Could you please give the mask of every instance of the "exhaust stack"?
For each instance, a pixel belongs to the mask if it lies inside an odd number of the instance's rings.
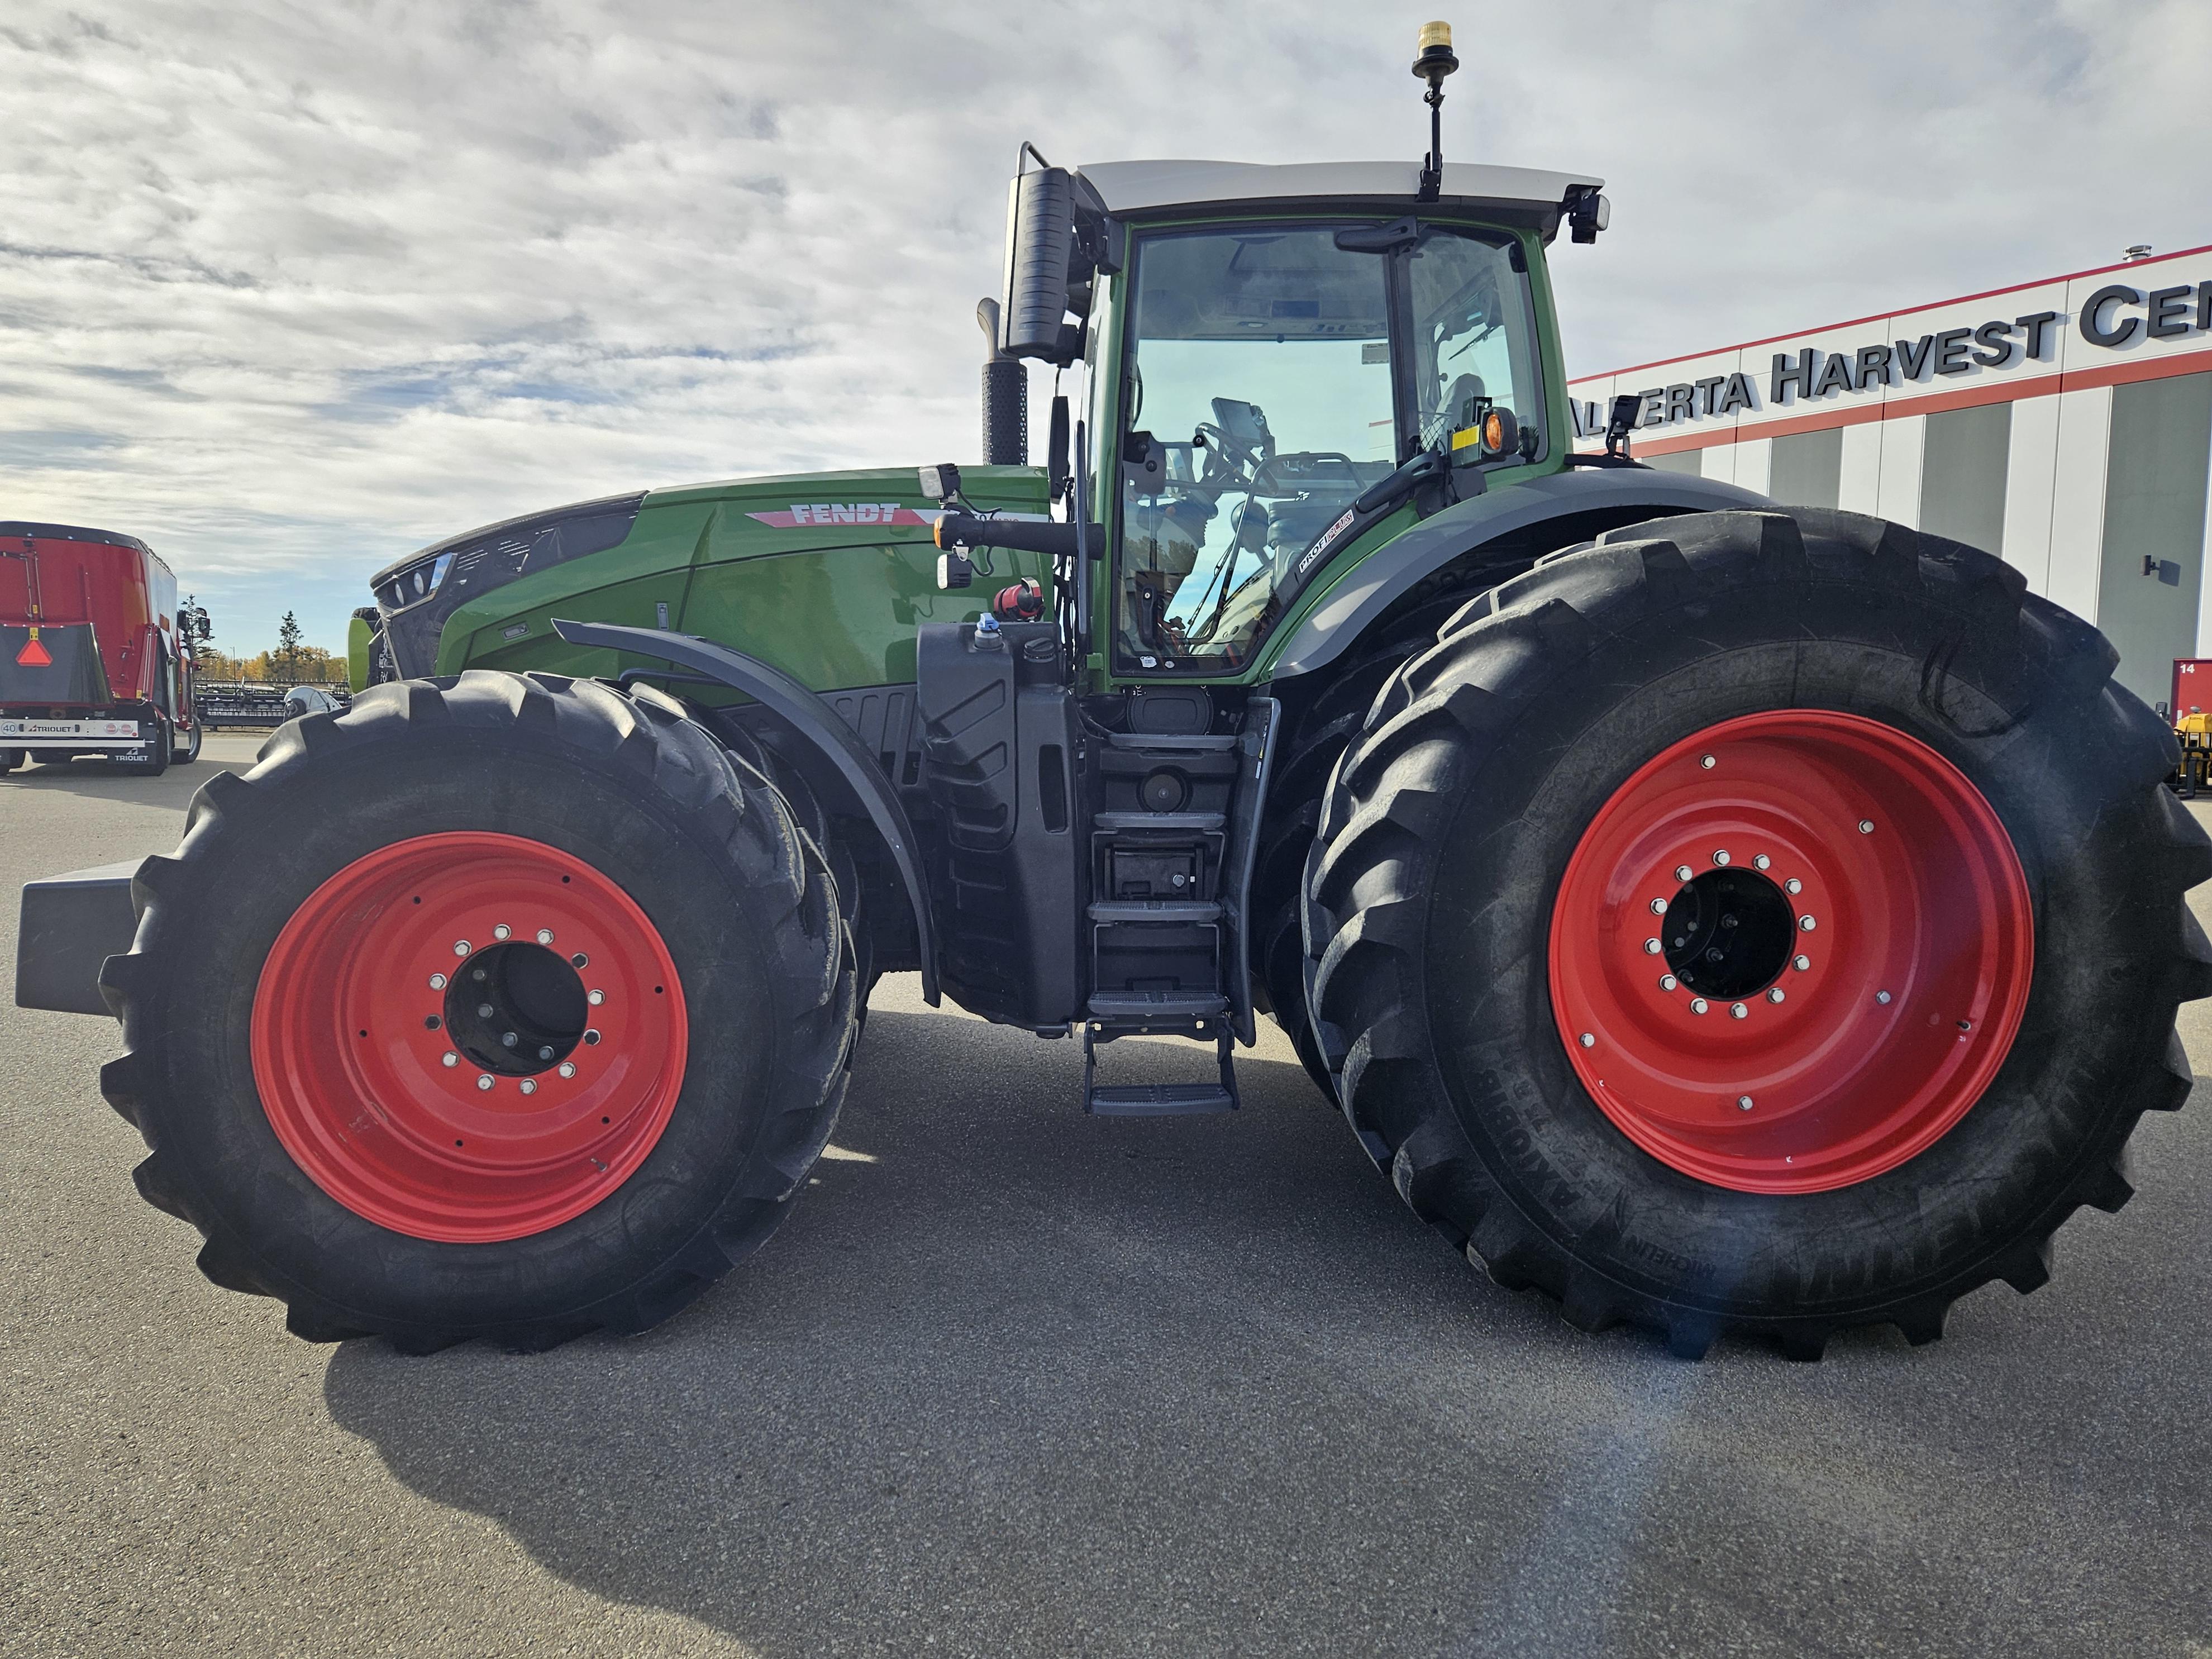
[[[1000,349],[1000,304],[997,299],[986,297],[978,303],[976,319],[989,343],[989,354],[981,368],[981,418],[982,458],[986,465],[1026,465],[1027,459],[1026,398],[1027,375],[1024,363]]]

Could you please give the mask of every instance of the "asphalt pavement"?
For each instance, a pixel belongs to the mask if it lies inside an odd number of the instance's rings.
[[[1682,1364],[1644,1333],[1577,1334],[1542,1300],[1493,1287],[1406,1212],[1274,1036],[1238,1062],[1246,1109],[1226,1117],[1146,1122],[1084,1117],[1079,1050],[923,1006],[910,976],[879,987],[836,1140],[784,1229],[689,1311],[637,1340],[588,1339],[536,1357],[470,1346],[410,1359],[374,1340],[314,1347],[287,1335],[277,1304],[216,1290],[192,1267],[197,1235],[137,1200],[129,1176],[143,1146],[99,1097],[96,1069],[118,1046],[106,1019],[0,1011],[0,1654],[2212,1654],[2212,1110],[2153,1116],[2136,1139],[2138,1197],[2118,1217],[2084,1213],[2060,1235],[2055,1280],[2030,1298],[1990,1286],[1960,1305],[1944,1342],[1913,1351],[1891,1331],[1848,1335],[1813,1366],[1741,1342]],[[0,952],[12,963],[20,881],[173,847],[192,788],[216,766],[247,764],[252,741],[227,736],[160,781],[110,776],[93,763],[0,777]],[[1117,1044],[1120,1075],[1180,1075],[1193,1060]],[[2195,1005],[2182,1027],[2200,1071],[2212,1061],[2212,1004]]]

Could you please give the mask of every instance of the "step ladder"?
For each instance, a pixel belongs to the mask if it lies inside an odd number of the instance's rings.
[[[1166,1116],[1231,1111],[1240,1105],[1233,1064],[1233,1043],[1254,1037],[1243,918],[1277,707],[1272,700],[1255,698],[1243,734],[1109,733],[1097,753],[1098,802],[1090,823],[1092,902],[1086,908],[1091,990],[1084,1027],[1085,1111],[1100,1115]],[[1213,1077],[1169,1084],[1101,1084],[1097,1078],[1097,1050],[1121,1037],[1167,1036],[1213,1044]]]

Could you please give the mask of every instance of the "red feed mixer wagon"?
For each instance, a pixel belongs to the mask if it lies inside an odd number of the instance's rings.
[[[203,737],[192,709],[190,653],[181,646],[175,576],[142,540],[116,532],[54,524],[0,520],[0,772],[12,771],[27,759],[66,760],[86,755],[104,756],[137,773],[158,775],[171,763],[196,760]]]

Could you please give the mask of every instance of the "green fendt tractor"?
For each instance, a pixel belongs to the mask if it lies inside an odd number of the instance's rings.
[[[2110,676],[2112,649],[1989,553],[1850,513],[1802,509],[1632,461],[1618,408],[1605,453],[1576,453],[1547,256],[1559,233],[1595,240],[1608,215],[1595,178],[1441,161],[1433,119],[1425,162],[1259,166],[1162,161],[1060,170],[1026,148],[1012,191],[1004,295],[986,306],[985,461],[661,489],[521,517],[432,547],[380,575],[356,630],[356,698],[281,728],[251,771],[209,781],[175,854],[28,889],[20,975],[26,1001],[114,1012],[126,1043],[101,1088],[149,1143],[140,1191],[206,1235],[199,1264],[217,1284],[282,1299],[306,1339],[380,1334],[410,1352],[480,1337],[524,1348],[662,1320],[763,1242],[830,1135],[871,986],[892,970],[990,1020],[1084,1044],[1086,1109],[1140,1116],[1234,1108],[1233,1047],[1270,1015],[1404,1202],[1500,1283],[1547,1291],[1577,1325],[1646,1324],[1687,1355],[1735,1331],[1813,1357],[1838,1328],[1887,1322],[1920,1342],[1978,1285],[2042,1283],[2053,1232],[2079,1206],[2119,1206],[2130,1130],[2191,1088],[2173,1017],[2212,977],[2183,894],[2212,870],[2206,839],[2166,789],[2172,736]],[[1140,1032],[1198,1043],[1187,1085],[1114,1084],[1109,1043]],[[1026,465],[1025,362],[1081,370],[1050,409],[1042,467]],[[1450,46],[1429,30],[1417,66],[1436,108]]]

